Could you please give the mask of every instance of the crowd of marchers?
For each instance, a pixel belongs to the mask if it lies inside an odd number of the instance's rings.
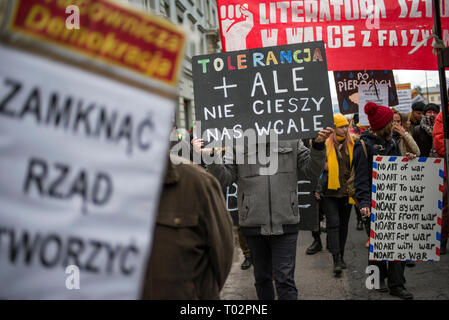
[[[437,104],[419,102],[413,103],[411,113],[401,113],[392,108],[369,102],[364,107],[370,126],[359,125],[357,115],[350,117],[334,113],[334,126],[319,131],[315,139],[279,141],[274,145],[267,144],[269,151],[278,157],[278,170],[270,175],[260,174],[261,163],[235,163],[235,151],[204,147],[204,141],[191,133],[186,138],[179,137],[179,142],[191,146],[190,159],[182,160],[172,153],[167,168],[156,224],[153,247],[145,281],[143,299],[218,299],[233,262],[233,223],[225,204],[226,187],[238,183],[238,218],[234,222],[238,227],[238,237],[245,258],[240,268],[247,269],[252,266],[256,293],[260,300],[284,299],[298,300],[298,292],[294,277],[300,216],[296,183],[300,179],[312,181],[319,210],[320,228],[312,232],[314,240],[305,253],[312,255],[324,249],[320,234],[326,231],[326,246],[334,260],[328,271],[339,277],[347,267],[345,261],[345,246],[348,235],[350,215],[353,207],[357,217],[357,230],[367,230],[367,248],[369,248],[369,238],[371,206],[373,155],[402,156],[412,160],[416,157],[445,157],[442,111]],[[413,266],[414,262],[392,261],[368,261],[368,250],[366,263],[378,265],[380,272],[380,286],[375,290],[405,299],[413,299],[413,294],[405,288],[405,266]],[[447,239],[449,235],[446,173],[445,169],[441,241],[441,255],[446,254]],[[190,160],[197,154],[206,154],[214,158],[213,164],[193,164]],[[250,152],[246,145],[242,153],[246,156]]]

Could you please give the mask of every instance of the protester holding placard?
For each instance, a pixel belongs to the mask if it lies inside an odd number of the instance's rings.
[[[219,183],[215,178],[196,165],[192,164],[187,160],[172,155],[176,161],[169,161],[160,202],[154,235],[153,246],[147,269],[143,294],[143,299],[219,299],[219,293],[223,286],[231,268],[233,256],[233,239],[232,222],[227,210]],[[180,163],[174,166],[173,162]]]
[[[397,110],[393,109],[394,114],[393,119],[393,138],[399,146],[401,153],[404,157],[406,153],[409,152],[416,154],[418,157],[420,154],[420,150],[413,138],[407,130],[407,127],[410,123],[408,114],[400,114]]]
[[[231,164],[225,164],[225,159],[217,158],[214,164],[209,165],[208,170],[224,184],[229,185],[235,182],[239,185],[238,193],[239,223],[243,234],[247,236],[247,240],[252,256],[254,269],[255,285],[258,298],[262,300],[273,300],[275,296],[273,284],[273,276],[276,286],[278,298],[282,300],[297,300],[298,294],[294,277],[295,269],[297,241],[299,228],[299,214],[297,190],[297,182],[299,177],[316,181],[323,170],[325,159],[325,141],[333,131],[332,127],[319,131],[310,149],[306,148],[301,140],[280,141],[274,145],[263,146],[263,153],[268,147],[277,159],[278,163],[277,171],[269,175],[261,173],[262,164],[236,163],[235,158]]]
[[[433,139],[432,135],[434,123],[436,117],[439,112],[439,108],[436,104],[430,103],[424,107],[423,116],[421,120],[420,125],[415,127],[413,134],[413,138],[416,142],[420,150],[422,157],[436,157],[437,153],[433,147]]]
[[[370,102],[365,105],[364,110],[367,115],[371,129],[362,133],[360,138],[365,144],[368,156],[366,156],[361,141],[357,142],[354,148],[355,183],[356,198],[360,205],[361,214],[368,218],[371,213],[372,177],[373,155],[401,155],[399,147],[392,138],[393,130],[393,112],[390,108]],[[413,295],[404,288],[405,281],[404,272],[405,262],[397,261],[369,261],[369,264],[378,266],[380,273],[380,287],[377,291],[386,292],[389,290],[391,295],[397,296],[403,299],[412,299]],[[407,158],[411,159],[417,156],[407,152]],[[388,279],[388,290],[385,284],[385,279]]]
[[[348,183],[351,173],[351,167],[353,156],[354,141],[349,132],[349,122],[341,113],[334,115],[335,131],[326,141],[327,169],[327,174],[322,175],[327,178],[327,182],[323,184],[324,190],[323,209],[326,213],[327,231],[330,246],[330,250],[333,256],[334,267],[333,270],[335,276],[339,276],[346,265],[343,259],[346,240],[348,232],[348,227],[351,209],[354,202],[348,195]]]
[[[418,156],[420,155],[420,150],[418,146],[411,135],[408,131],[410,124],[409,120],[410,116],[409,114],[399,113],[394,107],[392,109],[394,113],[393,120],[394,129],[393,127],[393,138],[398,145],[402,156],[405,156],[407,152],[415,154]],[[405,266],[411,267],[415,266],[415,262],[411,261],[407,261]]]

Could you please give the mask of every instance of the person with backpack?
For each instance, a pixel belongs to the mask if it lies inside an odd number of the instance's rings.
[[[398,145],[392,137],[393,133],[393,112],[390,108],[370,102],[365,105],[364,109],[370,124],[370,130],[363,132],[359,140],[354,147],[354,165],[355,175],[354,179],[355,197],[359,204],[361,213],[367,218],[371,215],[372,176],[373,160],[373,155],[381,155],[402,156]],[[404,286],[406,280],[404,275],[405,265],[405,261],[369,261],[369,265],[376,265],[379,269],[380,273],[380,287],[376,291],[383,292],[387,292],[402,299],[413,299],[413,294],[408,291]],[[407,159],[413,159],[417,155],[410,153],[406,153]],[[385,279],[388,279],[388,289],[385,284]],[[369,224],[370,219],[366,219]]]

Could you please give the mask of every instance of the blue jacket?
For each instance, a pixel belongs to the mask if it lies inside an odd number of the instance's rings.
[[[355,187],[355,196],[358,202],[360,208],[367,207],[371,209],[372,179],[373,156],[378,155],[402,156],[398,144],[391,138],[387,142],[368,131],[364,131],[360,137],[365,143],[368,155],[368,159],[365,155],[361,142],[357,141],[354,147],[353,163],[355,171],[354,185]]]

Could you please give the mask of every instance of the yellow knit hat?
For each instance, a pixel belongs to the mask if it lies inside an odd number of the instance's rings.
[[[343,114],[339,113],[335,114],[334,113],[333,119],[334,117],[334,121],[336,128],[337,128],[349,125],[349,123],[345,116]]]

